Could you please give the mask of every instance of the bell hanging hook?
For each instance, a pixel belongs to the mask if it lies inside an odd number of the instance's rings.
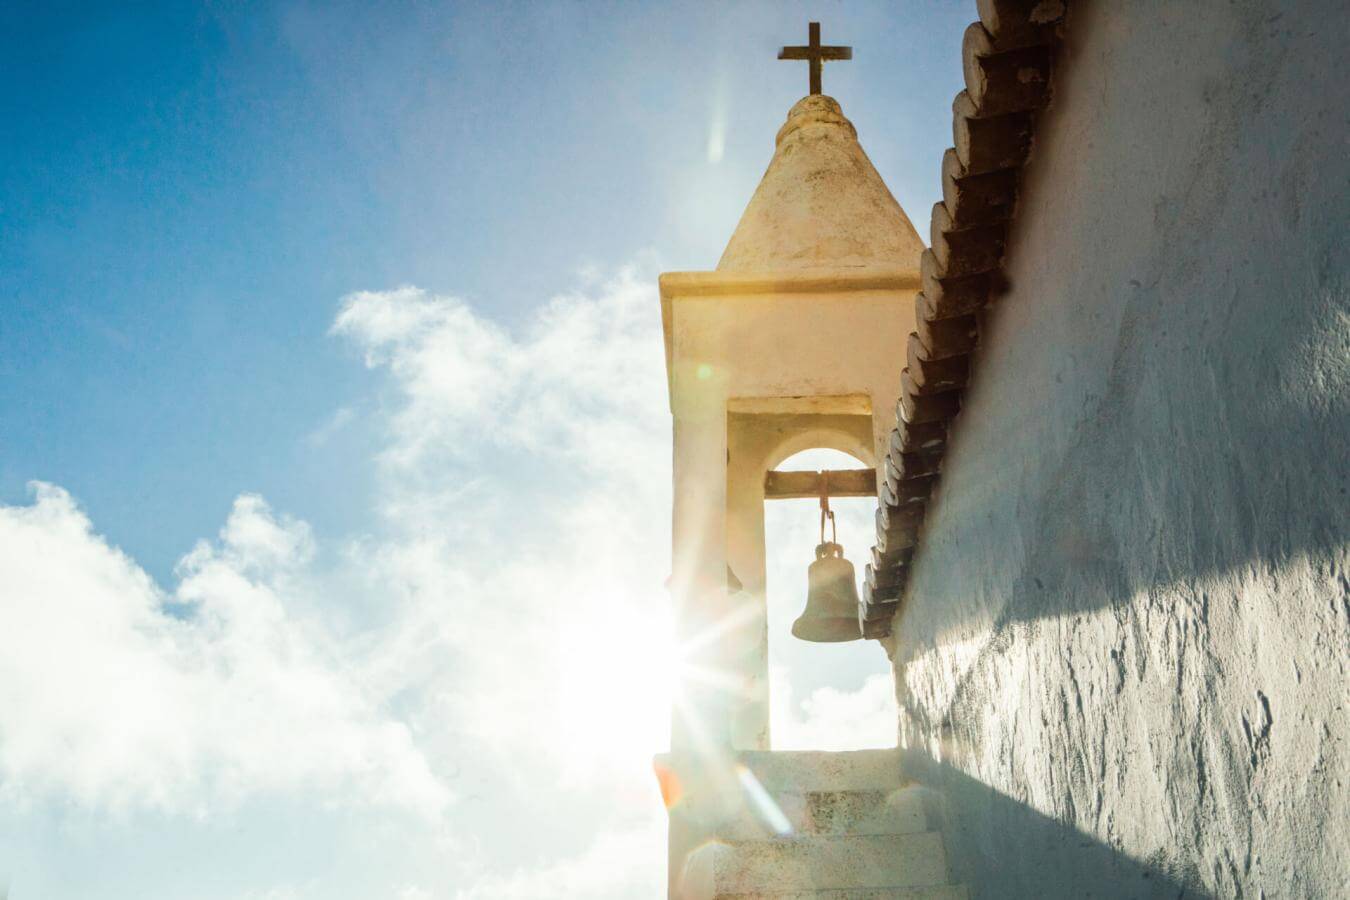
[[[818,473],[820,489],[819,503],[821,512],[820,519],[820,543],[825,545],[825,529],[827,518],[831,529],[831,539],[829,543],[837,544],[837,528],[834,511],[829,508],[829,471],[825,470]]]

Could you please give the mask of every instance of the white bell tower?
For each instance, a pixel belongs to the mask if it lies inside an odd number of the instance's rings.
[[[776,464],[800,450],[821,447],[845,451],[874,468],[884,458],[900,389],[906,339],[914,327],[914,305],[923,243],[858,143],[855,130],[833,98],[813,93],[794,105],[777,136],[776,151],[715,271],[666,273],[660,281],[670,403],[674,424],[674,518],[673,587],[685,667],[673,721],[671,753],[657,762],[671,811],[671,896],[702,896],[682,880],[690,852],[736,818],[746,803],[745,760],[792,754],[769,754],[769,722],[765,580],[764,505],[766,497],[816,496],[813,473],[774,474]],[[832,481],[834,496],[876,496],[875,471]],[[861,570],[866,548],[850,548]]]

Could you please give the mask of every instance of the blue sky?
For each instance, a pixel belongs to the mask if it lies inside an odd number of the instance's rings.
[[[919,225],[937,194],[939,154],[950,142],[949,101],[959,87],[958,45],[971,3],[861,4],[315,4],[11,5],[1,15],[0,139],[0,375],[8,386],[0,403],[0,497],[17,501],[35,476],[69,486],[115,540],[162,576],[196,536],[212,529],[239,490],[258,490],[331,532],[358,525],[372,490],[362,464],[371,442],[359,427],[319,450],[303,439],[368,386],[346,349],[325,337],[337,298],[352,290],[413,284],[470,298],[503,322],[514,323],[585,265],[615,265],[651,249],[668,268],[712,268],[771,151],[773,133],[805,84],[805,65],[774,60],[778,44],[803,41],[807,18],[822,18],[826,40],[853,43],[854,61],[826,66],[826,88],[841,100],[888,185]],[[719,164],[707,159],[710,130],[725,119],[725,154]]]
[[[273,640],[304,643],[315,676],[362,694],[318,726],[347,741],[375,740],[393,783],[427,778],[422,795],[458,795],[443,757],[455,728],[430,719],[478,713],[426,700],[494,684],[487,660],[403,667],[405,639],[437,609],[417,600],[469,579],[462,555],[551,540],[549,516],[521,532],[511,509],[552,502],[600,515],[635,484],[669,478],[653,277],[658,270],[712,268],[772,152],[774,132],[807,83],[804,64],[775,61],[778,45],[804,42],[808,19],[822,21],[825,42],[853,44],[854,61],[826,66],[825,86],[856,125],[864,147],[922,234],[939,189],[939,160],[950,139],[950,101],[960,86],[959,43],[975,4],[959,3],[448,4],[12,4],[0,10],[0,506],[40,561],[62,558],[89,579],[64,586],[38,568],[0,582],[10,601],[66,603],[71,589],[126,611],[127,634],[150,632],[282,684],[296,674],[211,636],[174,630],[213,608],[230,628],[265,619]],[[315,812],[344,790],[386,801],[391,789],[367,770],[251,770],[257,746],[241,744],[219,759],[201,743],[169,741],[186,774],[163,782],[106,759],[72,761],[84,781],[2,749],[21,721],[0,722],[0,809],[26,836],[22,877],[79,892],[55,874],[61,860],[80,854],[93,878],[124,848],[171,833],[208,864],[224,830],[248,857],[279,820],[346,827]],[[529,896],[529,865],[556,866],[556,828],[541,828],[518,859],[496,848],[459,848],[454,877],[430,868],[406,895],[491,896]],[[302,873],[311,842],[246,883],[223,879],[218,896],[339,896]],[[654,489],[630,584],[663,579],[669,488]],[[474,736],[476,760],[528,736],[496,723]],[[429,812],[448,835],[463,833],[463,806],[452,798]],[[553,415],[561,408],[622,445],[623,453],[597,444]],[[172,895],[153,872],[123,882],[126,896]],[[595,401],[611,377],[631,371],[634,391]],[[430,844],[399,870],[413,874],[441,857]],[[200,696],[229,698],[234,686],[200,676]],[[452,523],[466,507],[481,511],[479,537]],[[135,736],[150,758],[170,740],[152,729]],[[545,462],[574,468],[560,485],[534,471]],[[407,727],[411,746],[385,747],[384,727]],[[464,635],[446,635],[444,651],[472,660]],[[103,646],[92,633],[90,654],[152,652]],[[395,896],[378,869],[365,887]],[[622,325],[597,325],[598,312],[618,310]],[[237,783],[200,772],[255,772]],[[34,499],[34,479],[63,492]],[[443,354],[463,354],[464,366],[446,369]],[[281,612],[259,617],[262,595]],[[501,803],[503,823],[524,800]],[[37,565],[16,552],[9,566]],[[501,774],[483,764],[484,785]]]

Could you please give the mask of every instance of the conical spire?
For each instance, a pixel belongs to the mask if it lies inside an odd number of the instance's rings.
[[[917,267],[924,244],[857,141],[855,129],[832,97],[811,94],[794,105],[776,138],[776,152],[716,268],[724,272],[755,272],[864,267]]]

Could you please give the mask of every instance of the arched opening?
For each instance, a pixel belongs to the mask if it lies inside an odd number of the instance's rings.
[[[807,498],[766,501],[764,522],[771,748],[777,750],[844,750],[895,746],[897,717],[891,670],[885,654],[875,642],[809,643],[791,635],[791,625],[804,609],[807,591],[807,570],[820,537],[819,500]],[[874,536],[875,498],[838,496],[829,502],[835,513],[839,541],[860,580]],[[797,451],[774,467],[778,472],[856,469],[870,464],[841,450],[816,448]]]

